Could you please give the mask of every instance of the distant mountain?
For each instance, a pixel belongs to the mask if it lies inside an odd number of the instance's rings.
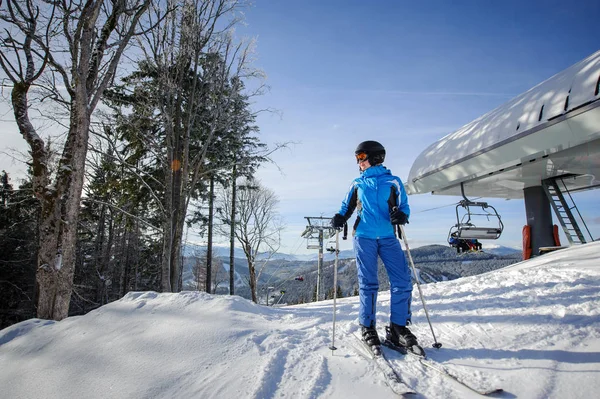
[[[262,253],[257,256],[257,260],[266,261],[264,260],[275,261],[291,261],[306,262],[317,261],[318,257],[318,251],[311,254],[304,254],[300,255],[294,254],[278,253],[272,254],[266,253]],[[483,248],[484,253],[500,256],[517,256],[523,252],[519,249],[513,248],[493,244],[487,245]],[[449,252],[454,251],[449,246],[437,245],[429,245],[411,249],[411,253],[426,253],[430,255],[436,254],[440,256],[442,252]],[[187,257],[198,256],[205,256],[207,246],[204,245],[192,244],[186,244],[183,251],[183,255]],[[213,247],[213,256],[220,257],[229,258],[230,254],[229,245],[215,244]],[[354,259],[354,250],[344,250],[339,252],[339,259]],[[241,248],[235,247],[233,256],[237,259],[246,259],[244,252]],[[335,258],[334,252],[324,251],[324,261],[333,261]]]
[[[205,256],[207,245],[202,245],[189,243],[184,245],[183,252],[183,256],[187,257],[198,256]],[[229,245],[213,244],[213,256],[220,257],[229,257],[230,253]],[[242,249],[234,246],[234,257],[236,258],[245,259],[245,255]]]
[[[318,258],[318,253],[316,250],[314,254],[293,255],[295,254],[277,253],[273,254],[267,253],[262,253],[257,256],[257,260],[261,260],[263,261],[268,259],[271,261],[281,260],[294,261],[316,261]],[[186,257],[205,256],[207,245],[189,244],[184,245],[183,254]],[[229,245],[215,244],[213,246],[213,257],[229,257],[230,255]],[[353,250],[343,250],[345,251],[340,251],[339,258],[342,259],[354,258],[354,254]],[[234,257],[237,259],[247,259],[242,249],[234,246]],[[326,261],[335,259],[335,255],[331,252],[324,251],[324,260]]]
[[[493,245],[486,245],[483,249],[484,252],[492,254],[499,256],[503,256],[512,255],[522,254],[522,250],[520,249],[513,248],[497,245],[491,244]]]
[[[294,260],[313,261],[318,261],[318,252],[313,253],[315,254],[297,255],[293,257],[297,258]],[[338,257],[340,259],[354,259],[354,250],[341,250]],[[331,261],[335,260],[335,254],[332,252],[325,252],[323,257],[324,261]]]

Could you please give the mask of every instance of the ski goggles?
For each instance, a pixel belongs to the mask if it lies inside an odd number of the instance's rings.
[[[362,152],[355,154],[355,155],[357,162],[357,163],[365,161],[368,159],[368,154],[364,152]]]

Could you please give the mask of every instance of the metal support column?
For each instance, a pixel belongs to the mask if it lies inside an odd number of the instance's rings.
[[[316,297],[317,301],[321,300],[322,288],[322,277],[323,255],[323,231],[321,228],[319,231],[319,242],[318,257],[317,278]]]
[[[531,229],[531,241],[532,255],[536,257],[539,253],[539,247],[554,246],[553,225],[550,202],[542,186],[529,187],[524,189],[524,194],[527,222]]]
[[[328,239],[334,235],[336,231],[330,226],[331,218],[327,217],[304,217],[308,220],[308,225],[301,236],[308,240],[307,249],[318,249],[317,281],[316,284],[316,301],[320,301],[322,294],[322,274],[323,256],[324,240]]]

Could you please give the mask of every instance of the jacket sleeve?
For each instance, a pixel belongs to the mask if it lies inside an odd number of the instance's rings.
[[[397,204],[398,209],[407,215],[407,217],[410,217],[410,208],[408,202],[408,197],[405,190],[404,185],[400,178],[396,177],[396,181],[394,185],[396,190],[396,194]]]
[[[357,193],[358,189],[354,180],[353,182],[343,201],[342,200],[342,205],[338,213],[345,217],[346,221],[350,218],[354,211],[356,207],[357,203]]]

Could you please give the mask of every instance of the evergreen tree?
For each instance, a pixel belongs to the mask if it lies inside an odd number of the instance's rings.
[[[35,316],[34,290],[37,253],[37,228],[40,210],[39,203],[32,195],[32,185],[31,181],[24,182],[18,190],[14,190],[7,173],[3,170],[0,179],[0,312],[0,329]]]
[[[92,171],[90,181],[86,188],[86,195],[83,202],[78,232],[77,261],[75,280],[75,295],[72,301],[71,314],[81,314],[121,297],[131,290],[160,290],[160,283],[156,276],[160,275],[160,265],[157,261],[160,254],[156,231],[148,220],[152,220],[151,206],[145,201],[140,200],[140,193],[146,188],[134,185],[133,180],[123,173],[124,168],[113,161],[114,157],[112,150],[108,150],[100,156],[97,163],[90,165]]]

